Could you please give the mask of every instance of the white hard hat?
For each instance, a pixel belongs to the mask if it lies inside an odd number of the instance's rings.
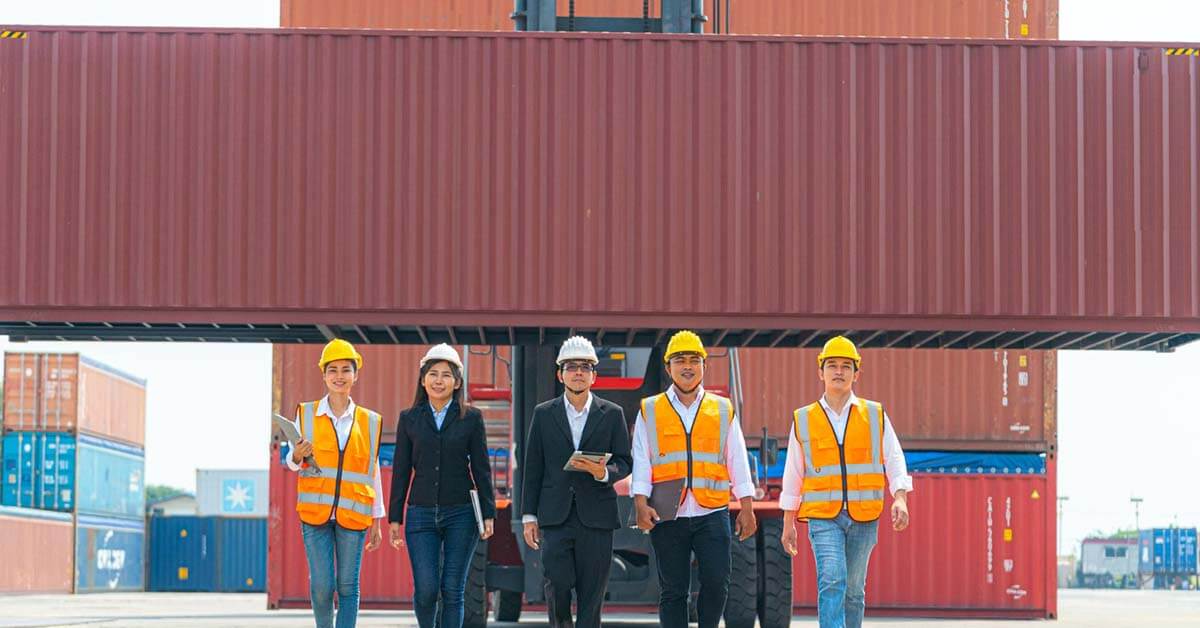
[[[458,367],[460,371],[463,367],[459,354],[454,348],[445,343],[441,343],[430,348],[420,361],[420,368],[424,368],[427,363],[431,361],[446,361]]]
[[[565,362],[571,360],[584,360],[596,365],[599,361],[597,355],[593,346],[590,341],[581,336],[574,336],[567,339],[561,347],[556,362],[560,366]]]

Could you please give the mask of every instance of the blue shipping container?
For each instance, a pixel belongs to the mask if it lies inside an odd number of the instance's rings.
[[[1141,531],[1139,541],[1139,568],[1142,573],[1187,575],[1197,573],[1197,528],[1154,528]]]
[[[136,447],[81,434],[78,438],[76,500],[78,512],[82,513],[126,517],[144,517],[145,509],[144,463],[144,451]]]
[[[3,438],[3,491],[0,501],[3,505],[47,510],[70,511],[74,508],[76,441],[72,434],[56,432],[9,432]]]
[[[78,515],[77,520],[75,557],[76,593],[120,591],[139,591],[144,589],[144,555],[145,539],[144,520],[134,520]]]
[[[266,518],[182,517],[154,517],[150,519],[149,591],[265,592],[267,549]]]

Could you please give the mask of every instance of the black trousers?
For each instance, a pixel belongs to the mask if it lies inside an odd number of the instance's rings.
[[[542,558],[545,576],[545,589],[550,625],[558,627],[573,627],[571,608],[573,589],[578,609],[578,625],[582,628],[599,628],[603,603],[610,573],[613,542],[613,530],[587,527],[579,519],[573,502],[567,518],[562,525],[543,528]]]
[[[698,616],[700,628],[716,628],[722,616],[728,594],[731,572],[731,528],[728,509],[724,509],[703,516],[677,519],[656,524],[650,532],[652,545],[655,550],[660,587],[660,625],[664,628],[688,628],[688,601],[690,594],[692,555],[697,559],[699,577]]]

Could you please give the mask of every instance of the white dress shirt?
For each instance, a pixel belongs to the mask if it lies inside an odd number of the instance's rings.
[[[334,425],[338,440],[338,449],[344,449],[348,440],[354,421],[356,405],[351,398],[344,413],[334,419]],[[372,518],[379,519],[386,516],[378,460],[375,466],[374,483],[375,497],[372,509]],[[316,417],[333,417],[333,412],[329,405],[328,396],[324,396],[320,401],[316,410]],[[290,446],[284,457],[288,466],[292,471],[299,471],[301,466],[293,462],[290,452]],[[300,417],[298,413],[293,423],[300,432]],[[336,519],[336,508],[331,518]]]
[[[734,498],[739,499],[753,496],[755,489],[750,470],[743,432],[735,414],[726,445],[726,466],[730,475],[731,490]],[[632,445],[633,466],[631,488],[631,494],[649,496],[652,490],[648,437],[643,417],[639,409]],[[686,431],[690,433],[704,394],[704,387],[699,387],[695,398],[690,406],[684,406],[680,401],[676,390],[673,384],[666,392],[668,399],[682,420]],[[691,491],[687,491],[686,497],[676,513],[677,518],[703,516],[726,508],[707,509],[699,505]],[[666,416],[657,420],[669,420]]]
[[[592,394],[588,391],[583,410],[576,410],[565,393],[563,398],[574,447],[579,451],[582,436],[592,404],[593,398]],[[537,515],[530,514],[523,514],[521,523],[537,523]],[[605,473],[600,482],[608,482],[610,472],[606,469]]]
[[[780,500],[781,509],[787,511],[798,510],[803,499],[801,492],[805,470],[804,457],[793,426],[790,432],[788,451]],[[903,451],[888,416],[885,411],[884,416],[884,435],[883,450],[885,473],[892,496],[899,490],[913,491],[912,477],[908,473]],[[851,407],[859,400],[852,392],[846,406],[838,410],[833,409],[823,395],[820,402],[831,422],[838,442],[843,444],[845,431]]]

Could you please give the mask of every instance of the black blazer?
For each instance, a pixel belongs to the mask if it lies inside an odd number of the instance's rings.
[[[463,414],[460,404],[453,401],[444,421],[442,430],[437,430],[432,408],[427,404],[402,411],[398,420],[390,502],[388,517],[390,522],[403,523],[406,503],[421,506],[470,504],[469,490],[478,487],[482,514],[485,519],[495,517],[495,501],[487,450],[485,429],[481,412],[470,405]]]
[[[562,470],[575,449],[565,408],[566,402],[562,396],[540,404],[535,408],[526,445],[523,470],[522,513],[536,515],[540,526],[560,525],[566,520],[573,499],[580,520],[585,526],[602,529],[616,529],[621,527],[613,484],[630,475],[632,462],[629,433],[621,407],[594,395],[580,442],[580,451],[611,452],[608,482],[599,482],[587,473]]]

